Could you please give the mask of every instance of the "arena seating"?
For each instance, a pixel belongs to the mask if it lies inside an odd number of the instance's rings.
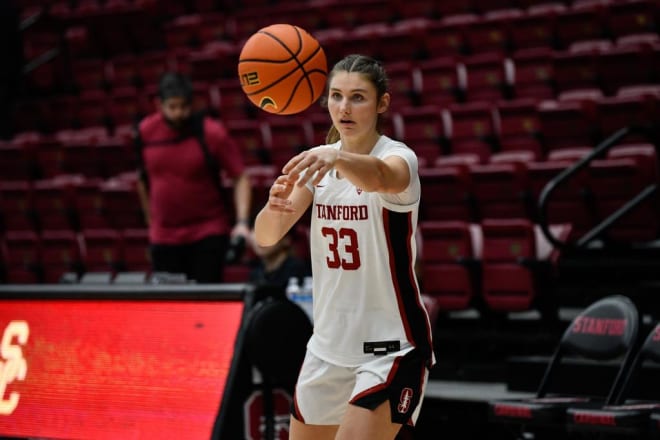
[[[552,353],[567,321],[552,316],[567,307],[588,307],[595,299],[615,293],[632,294],[642,313],[657,317],[657,254],[660,229],[658,190],[582,250],[569,245],[640,192],[658,184],[658,125],[660,102],[660,9],[654,0],[571,0],[552,2],[537,0],[456,0],[433,2],[419,0],[299,1],[271,0],[197,0],[189,2],[170,0],[16,0],[27,26],[23,32],[26,62],[45,57],[27,72],[14,113],[14,137],[0,143],[0,281],[11,283],[54,283],[63,274],[149,272],[148,238],[136,191],[135,158],[130,139],[133,123],[154,109],[155,85],[161,72],[172,69],[190,74],[194,81],[194,108],[221,118],[242,149],[255,190],[252,213],[263,205],[268,187],[287,158],[307,146],[322,144],[331,120],[319,102],[297,115],[285,117],[265,114],[245,98],[235,74],[236,59],[244,41],[257,29],[278,22],[291,22],[311,32],[322,43],[330,65],[350,50],[367,52],[383,61],[390,75],[392,106],[382,121],[384,132],[407,143],[418,155],[422,193],[419,224],[422,251],[419,256],[420,281],[426,304],[431,308],[441,361],[431,377],[511,381],[501,370],[511,355]],[[648,133],[632,132],[557,188],[548,202],[547,217],[541,217],[537,204],[547,184],[621,129],[632,124],[649,127]],[[246,280],[248,257],[226,268],[227,281]],[[567,246],[551,243],[542,230],[543,221]],[[540,310],[541,319],[520,318]],[[495,424],[485,430],[495,438]],[[296,246],[306,250],[305,237]]]

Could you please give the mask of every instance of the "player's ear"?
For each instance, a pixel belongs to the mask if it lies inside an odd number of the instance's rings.
[[[391,97],[389,93],[385,92],[381,98],[380,98],[377,110],[378,114],[383,113],[389,108],[390,102]]]

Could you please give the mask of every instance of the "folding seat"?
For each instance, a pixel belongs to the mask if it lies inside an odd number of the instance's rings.
[[[38,175],[43,178],[55,177],[64,172],[63,153],[63,144],[52,136],[40,136],[32,141],[30,147],[35,159]]]
[[[396,63],[404,61],[421,59],[426,55],[425,42],[429,36],[427,31],[432,22],[427,17],[422,16],[417,18],[413,18],[393,23],[385,32],[378,36],[374,43],[376,55],[378,59],[384,61],[388,66],[388,77],[392,78],[392,66]]]
[[[62,275],[67,272],[72,272],[80,275],[82,272],[82,251],[80,238],[78,234],[72,231],[52,231],[48,230],[41,233],[41,252],[44,278],[44,282],[49,283],[58,283]]]
[[[470,175],[466,165],[454,165],[431,168],[420,168],[419,172],[422,192],[420,210],[420,221],[434,221],[457,220],[469,222],[476,218],[471,191]]]
[[[514,98],[551,99],[555,97],[555,88],[553,68],[553,50],[546,47],[516,51],[511,58],[514,65],[514,73],[513,92]]]
[[[602,82],[599,75],[600,69],[600,55],[607,52],[612,48],[611,42],[604,40],[597,40],[595,41],[586,41],[572,44],[568,51],[556,53],[553,62],[553,69],[556,87],[557,92],[583,88],[602,88]]]
[[[33,155],[29,153],[33,150],[13,143],[0,141],[0,175],[4,181],[13,181],[28,180],[32,178],[34,174],[36,165]]]
[[[5,281],[8,283],[18,284],[27,283],[39,283],[42,279],[41,250],[40,241],[38,235],[33,231],[8,231],[4,234],[4,238],[0,238],[0,245],[2,252],[2,257],[5,267]]]
[[[435,6],[436,10],[440,17],[444,17],[454,15],[470,13],[474,12],[474,6],[478,3],[471,0],[448,0],[450,1],[437,2]]]
[[[363,24],[379,22],[388,22],[392,17],[392,13],[388,6],[388,2],[381,0],[358,0],[348,4],[344,2],[328,2],[320,4],[320,13],[327,27],[337,27],[346,29],[350,29]]]
[[[597,124],[595,120],[595,116],[582,103],[574,101],[542,101],[538,107],[538,115],[541,126],[541,130],[543,145],[546,152],[561,148],[566,148],[576,146],[593,145],[597,135]]]
[[[172,70],[170,64],[170,60],[167,53],[163,51],[153,51],[155,52],[144,53],[139,56],[138,63],[136,66],[136,81],[140,86],[157,85],[161,77],[166,71]]]
[[[64,129],[68,129],[78,127],[81,125],[78,115],[80,110],[78,97],[61,95],[53,97],[47,100],[41,108],[44,121],[43,125],[47,131],[56,131]]]
[[[354,53],[370,54],[376,59],[383,59],[382,55],[383,51],[387,51],[387,48],[378,44],[379,38],[389,32],[389,25],[385,22],[374,22],[360,25],[346,30],[346,39],[351,41],[351,48]]]
[[[90,177],[100,177],[102,174],[102,169],[98,154],[97,144],[101,141],[108,138],[107,128],[103,127],[89,127],[85,129],[64,131],[56,133],[55,136],[62,144],[62,170],[65,174],[80,175]]]
[[[31,200],[32,204],[40,230],[73,230],[74,226],[72,196],[69,182],[65,179],[56,178],[54,179],[36,181],[32,189],[32,196]]]
[[[422,83],[421,73],[411,61],[394,61],[389,63],[387,69],[389,88],[391,99],[390,108],[399,108],[411,105],[418,105],[421,99],[420,95]]]
[[[219,107],[220,117],[225,121],[240,119],[255,118],[259,110],[257,106],[252,103],[246,96],[241,87],[240,82],[236,79],[225,79],[214,82],[218,87],[220,96]]]
[[[452,154],[463,153],[473,153],[479,155],[483,161],[486,161],[494,151],[497,145],[497,134],[492,107],[489,103],[476,101],[465,104],[450,104],[448,108],[450,124],[450,128],[448,131],[451,150]]]
[[[584,168],[556,187],[546,200],[546,206],[544,215],[549,223],[567,223],[572,226],[570,239],[579,237],[593,227],[596,216],[596,209],[594,201],[594,196],[588,183],[588,172]],[[550,181],[586,155],[591,151],[591,147],[575,147],[570,149],[557,150],[550,153],[546,161],[528,163],[528,174],[533,198],[537,207],[544,189]],[[540,221],[540,212],[537,212],[537,217]]]
[[[636,353],[628,371],[624,372],[619,381],[618,392],[611,404],[598,407],[578,408],[568,407],[567,412],[567,432],[572,433],[597,433],[601,435],[612,434],[631,436],[638,438],[651,438],[646,437],[650,423],[649,417],[652,411],[660,409],[660,399],[634,399],[635,393],[640,394],[641,389],[644,385],[643,379],[644,363],[648,366],[660,364],[660,324],[657,324],[648,334]]]
[[[418,66],[421,77],[421,90],[420,94],[421,100],[420,105],[438,105],[445,106],[451,103],[464,101],[466,84],[465,81],[465,67],[454,58],[441,58],[431,59],[420,62]]]
[[[86,229],[82,231],[82,235],[84,246],[84,255],[83,264],[85,272],[109,272],[113,274],[123,269],[123,262],[124,258],[122,254],[123,248],[121,241],[122,237],[118,230],[110,229]]]
[[[559,13],[557,19],[557,36],[560,47],[567,48],[574,42],[588,40],[595,40],[607,37],[606,30],[606,20],[603,8],[599,5],[594,3],[585,3],[584,6],[577,5]]]
[[[271,18],[271,23],[290,23],[312,32],[322,28],[324,19],[321,13],[314,7],[309,7],[303,3],[295,2],[279,2],[272,5],[269,9],[268,14]]]
[[[511,98],[512,94],[513,78],[513,66],[511,60],[497,53],[485,53],[472,56],[463,60],[466,73],[466,96],[468,101],[481,101],[496,102],[502,100]]]
[[[151,256],[149,246],[148,231],[145,229],[126,229],[121,231],[123,248],[123,267],[128,271],[135,272],[140,271],[147,272],[151,272]]]
[[[140,200],[135,186],[115,179],[106,181],[99,188],[103,201],[104,210],[112,227],[116,229],[126,229],[141,228],[145,227],[145,221]]]
[[[509,430],[516,431],[522,436],[539,433],[549,435],[553,438],[565,438],[566,411],[568,407],[588,405],[608,404],[615,401],[616,377],[626,372],[630,365],[636,344],[639,330],[639,315],[636,307],[626,296],[612,295],[596,301],[583,310],[573,319],[564,332],[548,362],[534,397],[528,398],[491,400],[488,404],[488,416],[490,423],[509,425]],[[605,366],[610,365],[617,375],[613,378],[608,374],[606,379],[598,383],[598,396],[588,395],[580,389],[579,383]],[[593,367],[566,371],[567,365],[577,359]],[[566,391],[567,378],[570,374],[571,383],[578,383],[576,388]]]
[[[231,39],[230,21],[227,13],[210,11],[202,15],[201,27],[196,31],[201,45],[205,44],[212,41],[223,41]]]
[[[78,100],[77,107],[77,122],[79,127],[100,126],[108,126],[110,122],[110,115],[108,114],[107,103],[107,96],[103,91],[95,90],[88,90],[82,92]]]
[[[518,50],[538,48],[557,48],[556,29],[557,14],[562,11],[566,10],[566,6],[561,3],[546,3],[530,7],[525,15],[515,18],[512,23],[511,28],[511,44],[513,50]]]
[[[655,32],[657,24],[657,3],[651,0],[633,0],[625,2],[614,2],[608,6],[608,19],[607,28],[615,37],[619,37],[627,35],[644,33],[649,32]]]
[[[635,96],[637,95],[630,95],[628,96],[622,96],[606,97],[596,102],[596,109],[601,140],[605,139],[612,135],[619,130],[627,126],[634,125],[648,127],[651,133],[657,135],[658,131],[657,121],[660,116],[660,99],[649,95]],[[648,141],[648,137],[643,134],[631,133],[623,138],[620,142],[644,142]]]
[[[0,212],[2,225],[1,229],[5,231],[33,231],[37,229],[37,224],[32,205],[32,191],[31,184],[27,181],[0,181]]]
[[[493,311],[504,312],[522,311],[541,307],[547,281],[548,263],[540,261],[537,257],[536,242],[536,237],[533,223],[523,218],[504,218],[500,219],[485,219],[481,221],[481,227],[483,240],[482,265],[482,296],[487,307]]]
[[[541,130],[540,121],[537,112],[537,101],[532,99],[523,99],[519,100],[498,102],[495,106],[495,110],[499,121],[499,145],[501,151],[521,151],[521,150],[533,152],[539,158],[545,155],[541,143]]]
[[[147,114],[147,103],[143,94],[139,93],[134,87],[121,87],[123,88],[114,89],[108,98],[108,115],[112,121],[112,125],[115,126],[126,124],[136,124]]]
[[[105,60],[98,58],[94,59],[90,59],[72,60],[71,67],[73,77],[72,79],[77,90],[103,90],[107,89],[109,85],[108,74],[108,69]]]
[[[474,165],[470,167],[470,176],[472,184],[472,190],[479,219],[502,218],[533,218],[533,205],[528,185],[526,164],[519,162],[507,162],[503,162]]]
[[[246,165],[252,165],[269,164],[271,159],[266,140],[266,127],[263,121],[248,119],[234,119],[225,121],[225,125],[230,135],[236,142],[242,154],[243,159]]]
[[[469,30],[466,34],[467,44],[469,52],[473,54],[475,53],[496,52],[503,54],[510,53],[512,46],[512,28],[517,19],[523,16],[522,10],[514,8],[508,7],[504,9],[491,10],[483,14],[481,19],[475,23],[471,24]],[[479,2],[480,7],[484,2]]]
[[[72,189],[74,202],[75,215],[77,230],[96,229],[107,229],[112,226],[105,210],[103,196],[100,190],[103,180],[97,178],[95,179],[86,179],[75,184]]]
[[[436,300],[440,311],[463,310],[472,306],[475,294],[478,290],[478,260],[473,247],[472,238],[469,223],[457,221],[425,221],[420,224],[423,245],[422,250],[422,291]]]
[[[603,221],[640,193],[646,188],[657,184],[657,175],[649,176],[644,180],[641,166],[633,157],[618,156],[620,157],[595,160],[588,165],[588,183],[595,200],[596,212],[596,222]],[[653,240],[657,238],[660,232],[660,200],[656,194],[652,194],[642,201],[605,231],[603,238],[613,241],[622,242],[640,242]]]
[[[139,72],[139,65],[141,64],[141,60],[133,54],[121,54],[111,59],[108,63],[108,81],[112,86],[113,88],[138,87],[142,85]]]
[[[633,85],[642,84],[650,84],[655,81],[653,69],[648,67],[652,65],[652,53],[648,51],[631,46],[617,46],[608,51],[600,54],[598,62],[598,73],[602,89],[608,95],[615,95],[620,88]]]
[[[200,44],[198,33],[202,26],[203,19],[201,14],[191,14],[178,16],[168,23],[164,24],[163,29],[165,37],[165,43],[169,49],[181,47],[198,47]]]
[[[469,48],[466,34],[471,30],[471,26],[479,21],[479,17],[475,14],[465,14],[448,16],[436,21],[432,22],[428,28],[427,35],[425,39],[426,47],[426,58],[433,59],[462,55],[467,53]]]
[[[190,52],[188,62],[190,63],[191,75],[193,81],[204,81],[211,82],[216,81],[220,78],[234,78],[236,75],[236,68],[239,53],[238,48],[235,44],[228,42],[214,41],[206,44],[201,49]]]
[[[429,2],[425,0],[392,0],[390,3],[390,7],[392,11],[392,15],[394,22],[403,21],[410,19],[416,19],[421,17],[425,17],[432,20],[439,18],[440,13],[437,9],[437,5],[433,2]]]
[[[402,135],[400,139],[416,152],[417,157],[432,165],[437,158],[445,153],[448,145],[447,132],[446,134],[448,113],[439,106],[432,106],[412,107],[403,107],[399,110],[398,115],[402,122]]]
[[[264,124],[264,145],[268,150],[270,157],[269,162],[280,168],[291,158],[300,152],[309,148],[312,142],[312,138],[311,127],[305,118],[295,115],[285,117],[269,118]]]
[[[116,137],[110,137],[100,140],[97,144],[97,156],[101,165],[101,176],[107,178],[129,171],[137,169],[136,153],[132,149],[133,146]]]
[[[343,28],[337,27],[332,27],[330,28],[320,28],[314,31],[313,35],[324,50],[329,68],[345,56],[344,49],[346,43],[347,45],[348,33]]]

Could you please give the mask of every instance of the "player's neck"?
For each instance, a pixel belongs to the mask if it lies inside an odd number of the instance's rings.
[[[357,138],[343,138],[341,141],[341,147],[342,151],[353,153],[362,154],[369,154],[376,144],[380,138],[381,134],[376,132],[367,135],[363,137]]]

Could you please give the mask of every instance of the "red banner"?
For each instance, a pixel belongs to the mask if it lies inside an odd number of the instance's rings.
[[[77,439],[85,438],[104,439],[209,439],[217,416],[234,350],[234,345],[243,309],[242,301],[200,301],[18,300],[0,300],[0,435]]]

